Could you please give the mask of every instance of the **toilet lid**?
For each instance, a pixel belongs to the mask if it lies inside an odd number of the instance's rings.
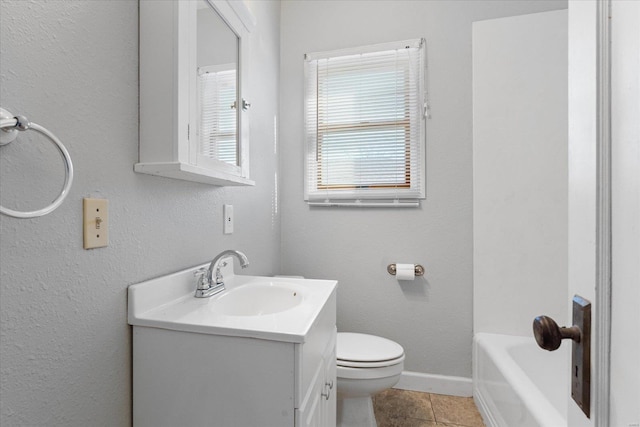
[[[337,334],[337,357],[338,361],[366,362],[379,362],[392,360],[400,358],[404,355],[403,347],[395,342],[385,338],[366,334],[356,333],[346,333],[342,332]]]

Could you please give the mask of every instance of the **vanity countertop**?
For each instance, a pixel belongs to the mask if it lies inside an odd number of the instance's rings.
[[[246,276],[233,274],[233,263],[231,259],[227,266],[222,269],[226,290],[209,298],[194,298],[196,280],[193,272],[209,264],[200,265],[133,285],[128,288],[128,323],[134,326],[141,326],[197,333],[266,339],[276,341],[302,343],[311,329],[318,315],[337,287],[337,281],[279,277]],[[290,290],[291,294],[286,298],[294,298],[295,302],[292,307],[279,311],[275,309],[267,310],[267,314],[226,314],[231,295],[247,295],[257,289],[260,293],[248,306],[259,304],[261,300],[266,301],[263,295],[268,295],[267,288],[278,288],[278,290]],[[244,309],[240,304],[234,303],[234,310]]]

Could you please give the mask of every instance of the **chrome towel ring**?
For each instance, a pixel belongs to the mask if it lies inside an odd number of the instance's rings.
[[[47,129],[35,123],[30,122],[25,116],[15,116],[0,107],[0,146],[8,144],[17,138],[18,131],[34,130],[50,139],[59,151],[65,165],[65,180],[63,188],[60,194],[51,204],[44,208],[38,210],[25,212],[10,209],[0,206],[0,213],[6,215],[17,218],[32,218],[46,215],[50,213],[60,206],[68,194],[73,180],[73,165],[68,151],[57,137]]]

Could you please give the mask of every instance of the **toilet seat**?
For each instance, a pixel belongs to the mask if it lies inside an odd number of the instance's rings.
[[[340,366],[336,366],[337,374],[337,379],[370,380],[375,380],[383,378],[398,376],[403,372],[404,366],[402,362],[398,364],[376,368],[356,368]]]
[[[378,368],[400,364],[404,361],[405,357],[403,354],[400,358],[375,362],[362,362],[348,361],[337,359],[336,364],[338,366],[356,368]]]
[[[337,334],[337,365],[340,366],[354,368],[378,368],[396,365],[402,363],[405,357],[403,348],[395,342],[381,337],[366,334],[341,332]]]

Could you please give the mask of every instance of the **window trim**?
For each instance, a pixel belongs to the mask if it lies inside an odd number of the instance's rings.
[[[336,206],[419,206],[419,200],[426,198],[426,91],[425,42],[423,38],[403,41],[306,54],[304,64],[304,77],[305,81],[304,98],[305,155],[304,170],[304,200],[311,205]],[[368,129],[389,127],[404,123],[407,144],[405,148],[406,157],[405,162],[406,179],[404,183],[372,185],[321,185],[319,180],[323,170],[318,165],[318,160],[321,156],[322,136],[319,135],[318,110],[318,88],[317,71],[313,69],[318,60],[346,56],[403,49],[406,48],[417,48],[419,53],[417,64],[416,88],[416,101],[414,117],[407,116],[399,121],[392,120],[361,126]],[[358,129],[359,124],[352,124],[327,126],[336,129],[342,128],[347,131]],[[416,140],[410,142],[412,126],[418,126]]]

